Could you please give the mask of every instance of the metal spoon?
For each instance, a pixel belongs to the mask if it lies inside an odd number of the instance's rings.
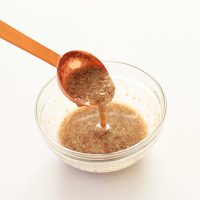
[[[68,76],[73,70],[77,70],[78,68],[89,67],[93,67],[97,68],[98,67],[103,71],[108,74],[107,70],[101,62],[101,61],[91,54],[84,51],[71,51],[61,56],[55,52],[46,47],[39,43],[22,33],[10,26],[1,20],[0,21],[0,38],[1,38],[20,48],[29,53],[35,56],[52,65],[57,68],[57,75],[59,82],[60,87],[63,92],[68,98],[74,102],[79,106],[85,105],[85,103],[74,99],[69,95],[66,89],[67,85],[67,80]]]

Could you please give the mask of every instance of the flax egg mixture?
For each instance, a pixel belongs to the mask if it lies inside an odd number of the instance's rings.
[[[106,110],[106,121],[109,127],[104,129],[99,126],[99,116],[96,107],[84,107],[78,108],[64,119],[61,125],[59,132],[59,139],[61,144],[66,147],[75,151],[87,153],[108,153],[118,151],[129,147],[139,142],[144,139],[147,134],[147,127],[142,117],[138,112],[127,106],[122,104],[112,102],[107,105]]]
[[[111,101],[114,95],[115,87],[113,82],[111,78],[106,72],[102,71],[102,69],[92,67],[94,68],[86,68],[80,69],[75,73],[71,74],[68,78],[67,88],[64,89],[70,94],[71,98],[72,97],[79,100],[90,103],[92,105],[105,104]]]

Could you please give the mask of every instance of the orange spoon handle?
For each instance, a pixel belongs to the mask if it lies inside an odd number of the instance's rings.
[[[1,38],[24,50],[39,58],[48,63],[56,67],[58,67],[58,64],[61,57],[60,56],[60,55],[44,46],[37,42],[20,32],[15,29],[2,21],[1,19],[0,21],[0,38]]]

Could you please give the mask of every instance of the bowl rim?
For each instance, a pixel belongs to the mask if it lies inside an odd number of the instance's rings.
[[[79,152],[69,149],[63,146],[49,136],[44,129],[40,123],[39,119],[38,118],[38,112],[37,110],[40,99],[40,98],[48,85],[55,79],[58,77],[56,76],[55,76],[48,81],[42,88],[39,93],[36,100],[34,112],[35,114],[35,119],[39,128],[42,133],[44,137],[48,139],[48,143],[53,144],[53,146],[57,148],[60,151],[65,154],[70,155],[77,158],[82,159],[103,160],[108,160],[124,156],[129,153],[136,153],[145,148],[149,144],[158,136],[159,130],[161,127],[165,118],[167,110],[167,99],[165,94],[161,86],[156,79],[146,72],[140,68],[127,63],[118,61],[106,60],[107,61],[103,61],[103,63],[110,63],[121,64],[127,66],[132,67],[141,72],[151,79],[156,85],[160,91],[163,99],[163,109],[161,113],[161,117],[159,123],[151,133],[151,134],[136,144],[125,149],[124,149],[114,152],[103,154],[96,154]]]

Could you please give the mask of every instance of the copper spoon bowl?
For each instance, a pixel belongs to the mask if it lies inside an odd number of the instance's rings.
[[[68,98],[74,102],[79,106],[86,105],[88,105],[88,102],[87,104],[83,101],[72,98],[72,97],[67,91],[70,74],[78,72],[80,69],[87,68],[99,68],[107,74],[108,74],[107,70],[106,69],[100,60],[99,61],[96,57],[89,53],[84,51],[80,51],[76,50],[77,51],[72,51],[68,52],[61,57],[57,70],[57,75],[59,84],[62,91]]]

